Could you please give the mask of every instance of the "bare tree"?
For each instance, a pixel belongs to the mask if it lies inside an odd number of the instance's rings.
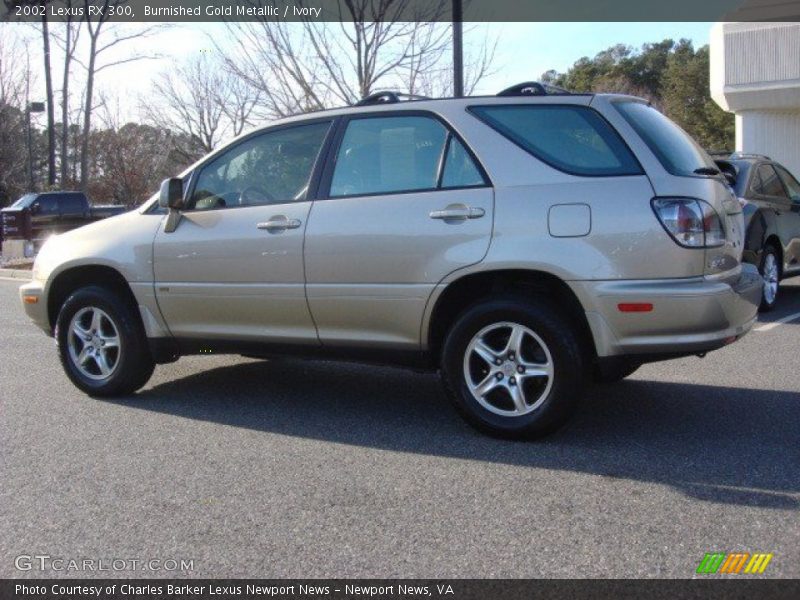
[[[128,0],[103,0],[101,4],[97,4],[96,0],[84,0],[84,13],[88,14],[90,5],[100,6],[102,11],[96,20],[86,19],[85,24],[89,42],[88,58],[85,62],[74,59],[86,68],[86,87],[84,95],[83,126],[81,157],[80,189],[87,190],[89,165],[88,149],[92,120],[95,79],[104,70],[127,63],[149,58],[156,58],[153,54],[131,53],[126,58],[103,62],[102,57],[111,49],[126,42],[147,37],[159,30],[161,26],[152,26],[127,30],[119,25],[108,25],[109,7],[116,7],[126,4]]]
[[[48,138],[48,185],[52,187],[55,183],[56,174],[55,163],[55,141],[54,96],[52,83],[50,57],[50,40],[47,10],[44,10],[41,17],[43,49],[45,81],[46,95],[46,104],[48,128],[47,134]],[[47,8],[47,4],[44,0],[40,5]]]
[[[409,81],[415,84],[418,75],[437,68],[449,44],[450,29],[440,22],[450,4],[443,0],[432,0],[428,4],[406,0],[336,0],[333,10],[338,12],[339,22],[303,21],[299,23],[267,21],[227,23],[233,41],[232,47],[219,49],[224,55],[229,68],[262,94],[262,106],[267,117],[278,117],[340,104],[351,104],[375,91],[380,87],[402,87]]]
[[[222,140],[239,134],[250,124],[253,110],[260,98],[260,92],[246,84],[240,77],[230,71],[222,61],[204,52],[191,58],[181,65],[160,74],[153,83],[152,91],[141,103],[146,119],[156,126],[185,134],[181,139],[190,140],[192,148],[177,148],[188,158],[195,158],[214,149]]]
[[[64,58],[63,62],[62,81],[60,105],[62,122],[60,134],[60,184],[63,188],[69,179],[69,158],[70,116],[69,112],[70,92],[71,68],[83,24],[80,19],[76,21],[69,9],[61,33],[55,33],[54,38],[62,51]],[[80,0],[63,0],[66,8],[70,9]]]
[[[29,186],[27,174],[28,153],[19,151],[26,146],[26,117],[27,91],[31,86],[28,48],[3,31],[0,35],[0,206]],[[4,27],[11,27],[8,25],[0,25],[0,29]]]

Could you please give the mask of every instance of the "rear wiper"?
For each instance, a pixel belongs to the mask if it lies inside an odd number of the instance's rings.
[[[710,175],[710,176],[723,174],[717,169],[710,167],[701,167],[693,171],[694,174],[703,175]]]

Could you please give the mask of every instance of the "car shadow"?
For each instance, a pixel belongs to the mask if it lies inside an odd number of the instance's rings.
[[[565,429],[538,442],[512,442],[487,438],[465,425],[448,403],[435,376],[392,369],[340,363],[282,360],[246,362],[205,371],[150,387],[134,396],[114,401],[133,408],[272,433],[389,450],[548,469],[581,472],[606,477],[637,480],[673,486],[689,496],[710,502],[781,509],[800,509],[800,401],[796,393],[631,379],[617,384],[591,388],[577,415]]]

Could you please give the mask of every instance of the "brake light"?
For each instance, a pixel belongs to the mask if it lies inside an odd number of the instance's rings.
[[[711,205],[701,200],[686,198],[655,198],[652,202],[653,209],[660,222],[673,239],[681,246],[693,248],[717,247],[725,244],[726,236],[720,217]]]

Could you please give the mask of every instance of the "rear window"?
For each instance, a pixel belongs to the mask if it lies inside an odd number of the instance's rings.
[[[643,174],[640,165],[615,130],[594,110],[584,106],[550,105],[528,105],[477,106],[470,109],[478,118],[537,158],[555,168],[571,174],[585,176],[618,176]]]
[[[696,176],[697,169],[718,169],[710,156],[681,128],[657,110],[646,104],[634,101],[624,101],[614,103],[617,109],[653,152],[666,170],[676,176]]]

